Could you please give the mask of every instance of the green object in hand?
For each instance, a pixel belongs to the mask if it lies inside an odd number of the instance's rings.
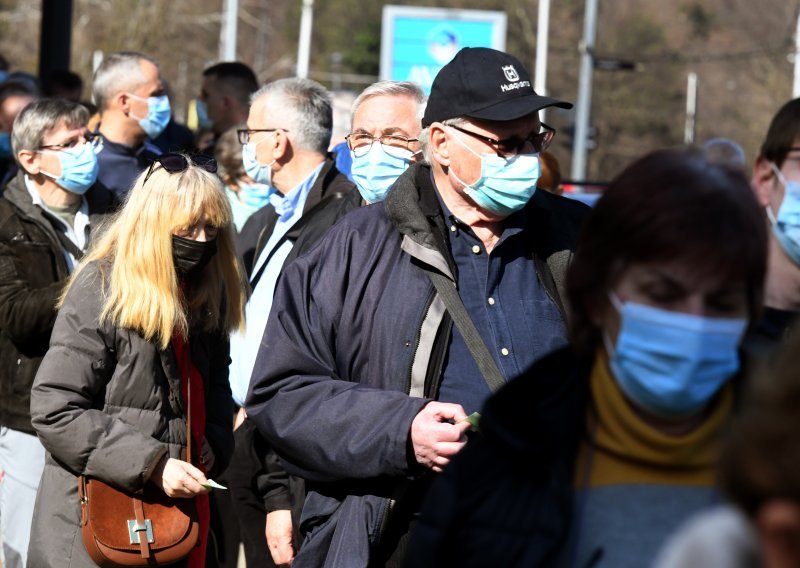
[[[208,479],[208,483],[204,484],[200,484],[207,489],[216,489],[227,490],[227,487],[224,486],[218,483],[211,479]]]
[[[481,416],[479,412],[474,412],[465,419],[470,425],[470,430],[476,432],[480,431],[479,423]]]

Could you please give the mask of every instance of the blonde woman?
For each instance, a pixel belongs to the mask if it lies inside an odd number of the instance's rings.
[[[231,210],[212,159],[166,153],[138,178],[121,211],[72,275],[63,298],[47,352],[34,382],[31,398],[32,423],[47,452],[33,520],[29,567],[93,567],[81,539],[78,475],[88,476],[130,492],[140,492],[153,483],[172,498],[195,498],[202,541],[189,558],[187,566],[203,566],[208,528],[208,490],[202,486],[226,467],[233,448],[231,398],[228,383],[228,332],[242,327],[247,287],[234,250]],[[180,459],[188,440],[185,413],[187,389],[191,393],[193,465]]]

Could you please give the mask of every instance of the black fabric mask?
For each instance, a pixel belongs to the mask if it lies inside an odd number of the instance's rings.
[[[173,260],[178,277],[182,280],[191,280],[197,277],[208,263],[217,251],[217,246],[216,239],[208,241],[197,241],[173,235],[172,240]]]

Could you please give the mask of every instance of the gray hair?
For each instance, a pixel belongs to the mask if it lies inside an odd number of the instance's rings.
[[[292,142],[300,148],[326,154],[332,136],[333,116],[331,95],[322,85],[310,79],[288,78],[274,81],[264,86],[254,93],[251,98],[251,105],[266,95],[270,95],[269,110],[275,117],[275,123],[271,126],[284,128],[289,131]]]
[[[429,136],[429,126],[422,129],[419,137],[422,155],[425,163],[433,164]],[[468,120],[462,117],[458,117],[445,120],[440,123],[446,126],[461,126],[468,123]]]
[[[159,65],[156,60],[144,54],[136,52],[118,52],[107,55],[94,73],[93,82],[93,98],[95,103],[101,111],[106,109],[111,99],[118,93],[122,91],[134,91],[147,81],[141,68],[141,61],[148,61],[157,66]]]
[[[43,99],[35,101],[26,106],[15,118],[11,134],[11,141],[13,154],[16,161],[21,166],[17,154],[22,150],[37,151],[42,147],[45,135],[61,125],[71,128],[78,128],[86,125],[89,118],[89,112],[85,107],[77,103],[63,99]]]
[[[351,120],[355,115],[359,106],[367,100],[374,97],[381,96],[406,96],[414,100],[417,104],[417,110],[416,117],[421,121],[425,109],[425,105],[427,98],[420,86],[413,82],[409,81],[382,80],[369,86],[362,91],[354,101],[351,108]]]

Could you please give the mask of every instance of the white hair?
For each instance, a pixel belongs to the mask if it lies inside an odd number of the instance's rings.
[[[136,52],[119,52],[110,54],[104,58],[101,64],[94,73],[92,90],[94,102],[101,111],[106,109],[109,102],[116,94],[122,91],[134,91],[146,82],[146,78],[141,68],[141,61],[148,61],[158,66],[157,61],[147,55]]]
[[[423,91],[420,86],[413,82],[405,81],[384,80],[375,83],[369,86],[362,91],[354,101],[351,108],[351,121],[362,103],[371,98],[379,96],[407,96],[416,102],[417,106],[416,118],[421,121],[424,112],[427,99]]]
[[[300,148],[326,154],[332,134],[333,122],[332,99],[330,94],[322,85],[310,79],[288,78],[268,83],[253,94],[251,98],[251,107],[258,99],[270,94],[269,108],[264,111],[274,115],[274,126],[286,129],[290,134],[291,141]]]

